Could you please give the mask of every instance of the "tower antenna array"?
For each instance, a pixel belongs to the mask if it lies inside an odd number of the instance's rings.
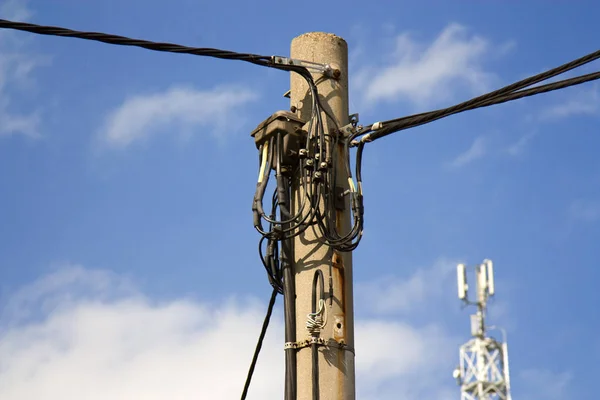
[[[475,267],[476,283],[476,301],[471,301],[468,296],[469,288],[467,281],[467,267],[463,264],[458,264],[457,269],[458,297],[466,305],[472,305],[477,307],[477,312],[471,315],[471,339],[460,347],[460,364],[454,371],[453,375],[461,389],[461,400],[511,400],[509,374],[508,351],[506,337],[506,332],[502,329],[486,325],[486,314],[488,301],[495,293],[493,262],[487,259]],[[493,329],[500,330],[502,334],[502,343],[487,334]]]

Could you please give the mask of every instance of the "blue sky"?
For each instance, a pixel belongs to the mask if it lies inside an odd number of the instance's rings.
[[[48,399],[84,399],[235,398],[239,395],[271,289],[255,252],[259,237],[253,229],[250,205],[255,188],[257,153],[249,131],[275,111],[288,108],[289,74],[239,62],[171,54],[0,30],[0,294],[0,398],[9,400]],[[457,399],[460,393],[450,374],[458,361],[458,346],[469,339],[469,317],[456,298],[454,267],[459,261],[472,265],[490,257],[495,263],[498,296],[490,307],[490,321],[508,329],[514,398],[555,400],[592,397],[600,342],[593,334],[600,326],[596,241],[600,230],[600,159],[596,156],[600,93],[597,85],[586,85],[456,116],[376,141],[365,149],[364,176],[366,223],[364,240],[354,254],[356,294],[357,388],[360,399]],[[243,52],[287,55],[291,38],[309,31],[331,31],[347,39],[350,51],[351,111],[360,113],[361,122],[370,123],[452,104],[596,50],[598,4],[591,2],[433,2],[320,3],[315,8],[286,2],[221,2],[205,5],[192,0],[152,1],[31,1],[3,1],[0,17]],[[282,398],[282,313],[278,308],[248,398]],[[232,378],[229,385],[214,384],[226,373]],[[594,71],[596,64],[581,69],[581,73]]]

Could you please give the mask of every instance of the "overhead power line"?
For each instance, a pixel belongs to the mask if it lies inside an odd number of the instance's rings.
[[[198,55],[225,59],[229,59],[260,63],[268,62],[270,57],[253,54],[242,53],[210,48],[198,48],[185,46],[177,44],[161,42],[156,42],[97,32],[93,32],[77,31],[61,27],[45,26],[27,23],[4,20],[0,20],[0,28],[5,28],[29,32],[42,35],[69,37],[102,42],[115,45],[130,46],[139,47],[156,51]]]
[[[519,91],[495,98],[468,109],[472,109],[489,106],[519,99],[531,96],[561,89],[600,79],[600,71],[547,84],[538,86],[528,89]]]
[[[363,138],[363,142],[369,142],[399,131],[426,124],[442,118],[469,110],[489,106],[568,87],[599,79],[596,73],[589,74],[530,89],[525,91],[521,90],[588,63],[600,59],[600,49],[582,57],[542,73],[524,79],[504,87],[450,107],[380,122],[365,127],[354,134],[351,139],[366,134]],[[192,47],[166,42],[157,42],[104,33],[79,31],[53,26],[45,26],[34,24],[0,19],[0,28],[11,29],[30,32],[36,34],[76,38],[106,43],[116,45],[138,47],[155,51],[186,54],[232,60],[237,60],[277,69],[296,72],[310,79],[307,69],[322,69],[324,73],[332,72],[328,67],[309,63],[278,56],[268,56],[249,53],[240,53],[221,49]]]
[[[547,71],[524,79],[504,87],[450,107],[376,123],[366,127],[354,134],[352,138],[365,134],[364,141],[372,141],[396,132],[414,127],[469,110],[488,106],[560,89],[599,79],[597,73],[589,74],[525,90],[521,90],[596,60],[600,58],[600,50],[592,53]]]
[[[452,115],[471,110],[490,106],[561,89],[600,79],[600,71],[596,72],[543,85],[533,87],[529,89],[517,91],[478,102],[460,103],[466,105],[459,107],[455,106],[443,109],[409,116],[394,120],[393,125],[386,125],[388,122],[381,122],[382,128],[378,131],[375,124],[358,132],[354,137],[373,131],[364,141],[369,142],[396,132],[420,126]]]
[[[0,19],[0,28],[11,29],[30,32],[35,34],[75,38],[101,42],[116,45],[138,47],[154,51],[196,55],[223,59],[243,61],[263,66],[290,71],[300,72],[305,70],[304,66],[282,64],[281,59],[290,61],[284,57],[270,56],[260,55],[248,53],[241,53],[225,50],[210,48],[201,48],[185,46],[177,44],[164,42],[157,42],[98,32],[92,32],[78,31],[60,27],[50,26],[45,26],[22,22],[18,22]]]

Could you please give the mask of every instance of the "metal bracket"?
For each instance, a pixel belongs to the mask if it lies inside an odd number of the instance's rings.
[[[328,341],[322,338],[312,337],[303,341],[295,342],[286,342],[284,345],[284,350],[292,349],[299,350],[303,348],[309,347],[313,344],[317,344],[317,346],[320,346],[332,348],[336,348],[342,350],[348,351],[355,355],[355,351],[353,347],[347,345],[342,341],[338,342],[333,339],[329,339]]]
[[[359,115],[360,114],[356,113],[355,114],[351,114],[349,117],[350,123],[342,127],[341,127],[339,131],[342,137],[346,138],[357,132],[357,128],[359,120]]]
[[[312,337],[310,339],[306,339],[302,341],[296,342],[286,342],[284,345],[284,350],[291,349],[300,349],[311,346],[311,345],[316,343],[316,344],[321,346],[325,346],[326,343],[324,339],[320,338]]]
[[[334,203],[336,210],[343,211],[345,210],[346,201],[345,200],[346,190],[342,187],[339,187],[339,186],[335,188],[334,195],[335,196]]]
[[[273,64],[282,65],[297,66],[306,68],[306,69],[323,73],[326,76],[331,78],[338,79],[341,73],[339,69],[334,69],[328,64],[324,64],[302,60],[294,59],[286,57],[276,56],[272,56],[271,60]]]
[[[341,127],[339,131],[342,137],[346,138],[353,134],[356,130],[355,125],[352,123],[351,123]]]

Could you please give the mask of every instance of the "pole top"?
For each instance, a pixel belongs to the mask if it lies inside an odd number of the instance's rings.
[[[332,42],[337,42],[339,45],[347,47],[346,41],[341,37],[332,33],[322,32],[309,32],[300,35],[294,38],[291,42],[304,41],[317,41],[321,42],[326,40]]]

